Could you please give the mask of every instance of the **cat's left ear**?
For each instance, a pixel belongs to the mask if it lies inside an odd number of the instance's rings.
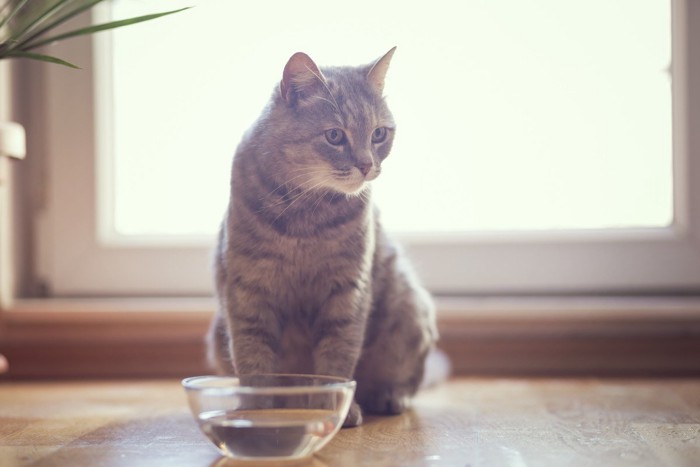
[[[397,47],[394,47],[372,65],[367,75],[367,79],[371,86],[381,94],[383,91],[385,81],[385,77],[388,70],[391,59]]]
[[[282,81],[280,83],[280,91],[282,96],[287,103],[292,104],[296,96],[300,94],[310,93],[316,86],[327,86],[325,78],[313,60],[306,54],[302,52],[296,52],[289,60],[284,68]]]

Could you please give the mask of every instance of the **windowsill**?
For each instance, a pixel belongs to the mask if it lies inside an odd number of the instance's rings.
[[[694,296],[495,296],[472,297],[439,296],[434,299],[440,317],[455,318],[462,320],[489,320],[498,321],[509,319],[572,321],[596,319],[616,321],[621,319],[644,320],[689,320],[700,319],[700,295]],[[125,297],[121,298],[73,298],[17,299],[9,310],[0,311],[5,319],[77,319],[81,317],[106,314],[111,318],[128,320],[159,316],[166,312],[181,317],[201,317],[201,313],[212,313],[216,306],[215,299],[207,297]]]
[[[679,375],[700,374],[700,297],[496,297],[490,298],[437,298],[441,346],[450,355],[455,374],[500,374]],[[204,337],[215,303],[211,298],[123,298],[119,299],[76,299],[18,300],[13,307],[0,315],[0,351],[10,359],[10,378],[185,376],[209,372],[204,363]]]

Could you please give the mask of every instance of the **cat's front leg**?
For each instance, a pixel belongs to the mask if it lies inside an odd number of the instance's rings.
[[[313,330],[313,347],[314,369],[316,374],[323,375],[338,376],[351,379],[361,353],[366,320],[370,304],[369,296],[365,291],[353,288],[352,290],[332,295],[316,318]],[[362,424],[362,412],[358,404],[354,400],[343,426],[356,426]]]
[[[231,351],[235,368],[237,374],[249,374],[274,373],[280,349],[281,328],[273,307],[259,294],[244,290],[234,290],[232,294],[234,299],[230,301],[233,305],[228,310],[230,314]]]

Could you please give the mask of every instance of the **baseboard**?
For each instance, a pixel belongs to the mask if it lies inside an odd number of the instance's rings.
[[[700,300],[693,298],[520,298],[438,299],[440,346],[450,357],[454,375],[531,376],[535,375],[638,376],[688,376],[700,374]],[[0,351],[10,361],[10,370],[4,379],[163,377],[182,377],[210,372],[204,361],[204,337],[213,309],[213,301],[206,299],[112,299],[106,300],[21,300],[0,315]]]

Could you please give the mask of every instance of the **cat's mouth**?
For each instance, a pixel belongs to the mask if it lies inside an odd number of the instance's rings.
[[[333,188],[343,193],[350,195],[354,195],[358,194],[364,190],[369,182],[373,181],[379,176],[380,170],[375,167],[366,174],[364,174],[357,170],[353,170],[349,172],[334,173],[334,178],[335,182]]]
[[[379,175],[381,171],[381,167],[374,167],[364,178],[365,182],[370,182],[376,179]]]

